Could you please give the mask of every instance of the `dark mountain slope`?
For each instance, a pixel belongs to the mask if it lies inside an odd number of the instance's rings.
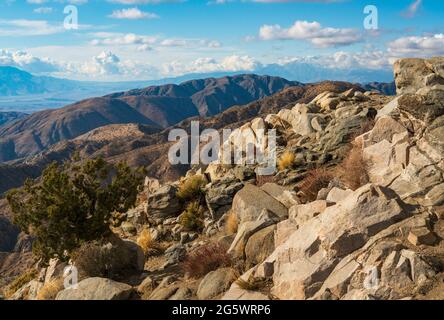
[[[19,119],[26,117],[27,115],[26,113],[16,112],[0,112],[0,126]]]
[[[146,88],[117,93],[100,98],[87,99],[60,109],[37,112],[26,118],[4,126],[0,127],[0,162],[8,161],[34,155],[52,145],[64,140],[72,139],[91,130],[110,124],[120,124],[131,123],[144,124],[166,128],[183,120],[197,115],[210,116],[221,112],[234,105],[242,105],[273,94],[288,87],[301,84],[280,78],[254,75],[238,75],[240,76],[226,77],[217,79],[213,78],[189,81],[179,85],[154,86]]]
[[[111,124],[120,123],[138,123],[156,126],[153,122],[121,100],[106,98],[95,98],[82,101],[60,109],[52,110],[47,110],[35,113],[28,117],[0,128],[0,161],[6,161],[24,157],[35,154],[60,141],[74,138],[95,128]]]
[[[262,76],[251,74],[245,74],[218,78],[212,78],[188,81],[178,85],[172,84],[160,86],[153,86],[142,89],[131,90],[126,92],[116,93],[110,95],[108,97],[124,99],[127,101],[130,96],[166,97],[170,98],[164,106],[167,110],[172,109],[174,104],[187,105],[186,111],[190,111],[193,104],[200,116],[211,116],[219,113],[234,105],[243,105],[248,103],[271,95],[285,88],[292,86],[300,86],[300,83],[286,80],[278,77]],[[149,112],[141,112],[149,118],[153,119]],[[144,109],[143,104],[138,104],[138,110]],[[144,100],[148,105],[152,103],[151,99]],[[168,122],[169,126],[177,122]],[[181,120],[190,116],[183,116]]]

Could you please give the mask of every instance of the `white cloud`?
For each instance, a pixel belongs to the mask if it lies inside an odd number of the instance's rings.
[[[45,20],[38,20],[18,19],[12,20],[0,19],[0,36],[29,36],[48,35],[63,32],[64,29],[61,23],[56,25],[52,24]]]
[[[127,5],[144,4],[152,4],[169,3],[180,2],[184,2],[187,0],[107,0],[108,2],[115,3],[123,4]]]
[[[27,3],[32,4],[42,4],[48,2],[48,0],[27,0]]]
[[[101,32],[97,33],[90,34],[97,38],[91,41],[91,45],[142,45],[146,44],[148,45],[153,44],[157,41],[157,37],[153,36],[138,35],[131,33],[126,34],[118,33],[114,33]]]
[[[159,18],[159,16],[153,13],[148,12],[144,12],[135,7],[134,8],[130,8],[126,9],[116,10],[110,15],[109,16],[110,18],[121,19],[137,20],[142,19],[154,19]]]
[[[46,74],[55,72],[59,71],[59,65],[47,58],[39,58],[32,55],[24,51],[11,51],[0,49],[0,65],[5,66],[11,66],[16,67],[29,72],[37,74]]]
[[[40,14],[48,14],[53,12],[53,8],[51,7],[41,7],[34,9],[33,12]]]
[[[175,47],[192,48],[208,48],[212,49],[217,48],[221,48],[222,44],[218,41],[214,40],[202,39],[171,38],[162,39],[158,36],[138,35],[133,33],[123,34],[125,33],[102,32],[99,32],[90,34],[94,39],[90,41],[90,44],[96,46],[118,46],[116,45],[124,46],[137,45],[139,51],[146,51],[149,45],[151,50],[155,47],[173,48]]]
[[[362,41],[362,35],[356,29],[323,28],[320,23],[315,21],[311,22],[305,21],[296,21],[293,25],[288,28],[283,28],[279,25],[263,25],[259,31],[259,38],[263,40],[303,40],[311,42],[314,45],[318,47],[328,47],[348,45]]]
[[[407,18],[412,18],[416,15],[422,4],[422,0],[415,0],[414,2],[410,4],[410,5],[406,10],[402,12],[402,16],[406,17]]]
[[[392,55],[396,57],[407,56],[416,56],[421,57],[425,56],[442,55],[444,54],[444,34],[436,34],[432,35],[420,37],[418,36],[404,37],[400,38],[393,41],[388,44],[388,52]]]
[[[328,68],[349,69],[381,69],[390,68],[390,61],[387,52],[379,50],[371,50],[373,51],[353,52],[340,51],[327,55],[309,56],[305,57],[287,58],[281,60],[280,64],[284,65],[284,64],[296,62],[313,64]]]
[[[242,71],[252,71],[258,68],[261,64],[253,58],[249,56],[232,55],[221,59],[219,61],[213,58],[199,58],[193,61],[189,62],[174,61],[170,63],[162,64],[162,73],[166,76],[175,76],[190,73],[201,73],[225,71],[227,72]]]

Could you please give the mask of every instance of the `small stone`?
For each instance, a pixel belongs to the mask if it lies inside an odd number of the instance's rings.
[[[137,291],[140,293],[144,293],[150,291],[154,289],[154,282],[152,278],[150,277],[146,277],[138,287],[137,286]]]
[[[411,230],[408,236],[408,241],[414,245],[416,246],[421,245],[433,245],[436,241],[437,239],[433,232],[432,232],[425,227],[420,228]]]
[[[129,234],[131,235],[135,235],[137,234],[137,230],[133,223],[125,221],[125,222],[122,223],[121,227],[124,232]]]
[[[180,243],[183,244],[187,243],[189,240],[189,234],[185,232],[182,232],[180,235]]]

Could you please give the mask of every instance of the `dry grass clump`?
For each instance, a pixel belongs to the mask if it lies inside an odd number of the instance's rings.
[[[39,291],[37,295],[37,300],[55,300],[56,297],[58,293],[64,289],[64,286],[63,279],[59,278],[60,279],[55,279],[44,285]]]
[[[150,231],[150,230],[146,228],[144,229],[143,229],[137,239],[137,243],[142,249],[145,255],[146,257],[150,251],[153,247],[154,242]]]
[[[333,174],[328,170],[324,168],[319,168],[317,169],[313,169],[308,172],[306,176],[300,184],[299,188],[303,194],[304,194],[308,201],[312,201],[316,200],[319,191],[324,188],[328,187],[329,183],[333,178]]]
[[[98,241],[88,242],[84,243],[79,249],[75,251],[73,257],[74,265],[78,268],[81,278],[96,277],[102,277],[106,278],[117,279],[132,269],[131,257],[126,246],[121,239],[117,239],[107,243]]]
[[[146,203],[148,199],[148,193],[145,189],[144,191],[138,194],[136,202],[136,207],[143,203]]]
[[[369,182],[369,177],[367,171],[367,165],[363,157],[363,153],[361,145],[355,144],[350,150],[348,154],[341,163],[337,166],[336,171],[336,175],[349,189],[355,190]]]
[[[227,252],[227,247],[219,243],[210,243],[205,245],[198,248],[189,254],[182,263],[181,267],[184,272],[193,278],[199,278],[205,275],[210,272],[222,267],[232,266],[233,262],[231,256]]]
[[[195,175],[185,179],[179,186],[179,190],[177,192],[177,197],[185,202],[200,199],[203,193],[203,189],[207,182],[203,176],[199,175]]]
[[[201,206],[199,201],[189,202],[184,212],[180,215],[179,219],[179,223],[183,226],[186,231],[201,231],[204,226],[204,208]]]
[[[233,211],[231,211],[228,215],[226,221],[225,227],[226,231],[227,234],[231,235],[236,233],[238,229],[238,219],[236,213]]]
[[[261,291],[265,289],[269,286],[270,282],[268,279],[264,278],[258,278],[250,276],[247,280],[240,278],[236,281],[236,283],[241,289],[249,291]]]
[[[278,161],[278,169],[281,171],[290,168],[294,165],[295,161],[295,154],[289,151],[285,151],[281,156],[279,160]]]
[[[37,277],[38,273],[36,269],[29,269],[11,282],[4,291],[4,294],[6,298],[7,298],[11,297],[14,293],[26,284]]]

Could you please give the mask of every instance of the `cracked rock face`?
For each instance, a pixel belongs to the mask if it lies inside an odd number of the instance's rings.
[[[443,268],[443,262],[438,256],[442,253],[441,238],[435,233],[444,203],[444,76],[444,58],[426,59],[403,59],[394,64],[398,96],[379,110],[373,129],[355,139],[355,144],[362,147],[363,156],[371,183],[354,191],[336,187],[324,189],[318,195],[318,200],[303,204],[296,204],[289,208],[289,219],[278,223],[275,232],[275,250],[264,262],[252,268],[244,277],[271,277],[274,282],[270,292],[279,299],[410,299],[421,295],[439,282],[436,278]],[[312,102],[324,110],[328,109],[335,110],[335,120],[328,120],[320,141],[325,140],[330,126],[343,116],[351,120],[360,112],[344,105],[344,99],[351,97],[350,92],[341,96],[326,93],[319,96]],[[243,296],[234,284],[226,296]],[[294,121],[287,112],[286,119]]]

